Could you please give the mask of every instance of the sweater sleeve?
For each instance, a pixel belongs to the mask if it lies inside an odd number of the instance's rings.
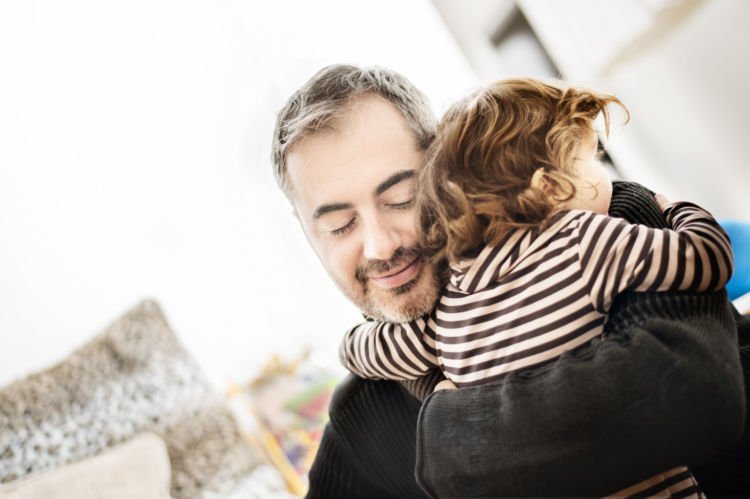
[[[349,330],[346,334],[340,346],[339,354],[342,364],[353,373],[364,378],[377,379],[408,380],[418,378],[438,366],[435,347],[434,335],[423,318],[409,323],[402,324],[374,321],[367,321]]]
[[[702,463],[738,438],[743,428],[745,402],[734,318],[723,291],[698,295],[690,293],[623,293],[613,302],[606,337],[533,370],[511,375],[497,384],[433,393],[423,404],[417,430],[417,481],[432,495],[440,497],[551,496],[602,496],[672,467]],[[613,208],[632,223],[640,222],[663,228],[667,224],[645,189],[634,184],[615,185]]]

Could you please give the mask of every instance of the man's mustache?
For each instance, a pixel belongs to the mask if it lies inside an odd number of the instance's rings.
[[[400,266],[406,260],[413,260],[418,257],[422,257],[422,252],[419,248],[413,247],[408,248],[400,247],[393,253],[393,256],[387,260],[379,260],[375,259],[367,261],[364,265],[358,267],[356,271],[356,279],[363,283],[367,281],[369,275],[374,274],[382,274]]]

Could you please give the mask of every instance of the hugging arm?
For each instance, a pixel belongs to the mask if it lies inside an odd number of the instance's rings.
[[[422,318],[410,323],[401,324],[375,321],[367,321],[353,328],[347,332],[340,346],[339,355],[342,364],[353,373],[363,378],[376,379],[407,380],[418,378],[438,366],[435,348],[434,336]]]
[[[507,377],[498,384],[435,392],[424,401],[417,428],[417,481],[434,496],[601,496],[678,465],[698,465],[737,439],[743,430],[745,400],[734,316],[724,291],[711,293],[623,293],[614,302],[604,338],[535,369]],[[663,229],[666,224],[648,191],[635,184],[616,184],[611,214]]]
[[[608,312],[615,296],[626,290],[639,291],[692,291],[696,292],[717,291],[725,286],[733,272],[733,255],[728,235],[710,214],[698,206],[687,202],[671,204],[664,214],[672,229],[652,228],[639,224],[630,224],[622,219],[593,214],[583,217],[579,241],[579,255],[583,277],[588,284],[592,301],[596,309],[603,313]]]

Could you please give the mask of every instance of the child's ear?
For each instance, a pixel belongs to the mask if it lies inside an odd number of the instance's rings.
[[[539,168],[533,173],[530,184],[532,188],[538,189],[547,194],[552,194],[553,189],[545,173],[543,168]]]

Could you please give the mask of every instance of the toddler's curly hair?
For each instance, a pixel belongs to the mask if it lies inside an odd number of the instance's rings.
[[[497,82],[452,105],[440,122],[436,139],[428,152],[427,162],[418,175],[417,210],[423,231],[422,244],[433,259],[456,262],[483,245],[496,243],[509,228],[537,226],[576,195],[574,163],[582,142],[594,133],[594,120],[601,113],[608,135],[610,122],[609,104],[617,104],[629,116],[623,104],[614,96],[580,88],[570,87],[560,82],[545,82],[533,79],[511,79]],[[532,183],[532,178],[538,170],[544,181]]]

